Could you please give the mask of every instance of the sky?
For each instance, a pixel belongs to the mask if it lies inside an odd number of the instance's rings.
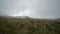
[[[0,16],[27,16],[35,18],[60,18],[60,0],[0,0]]]

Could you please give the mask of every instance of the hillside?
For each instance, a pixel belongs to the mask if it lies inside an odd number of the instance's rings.
[[[54,19],[56,20],[48,19],[38,19],[26,18],[25,19],[19,18],[14,18],[10,17],[12,18],[0,17],[0,34],[60,34],[60,20]]]

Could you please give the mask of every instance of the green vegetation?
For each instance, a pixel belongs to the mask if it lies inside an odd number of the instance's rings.
[[[29,19],[30,18],[26,19],[28,18],[24,19],[19,18],[21,19],[16,18],[18,19],[14,18],[7,18],[3,19],[5,18],[0,18],[0,34],[60,34],[60,21],[58,20],[53,20],[49,19],[51,20],[45,19],[33,19],[31,18]]]

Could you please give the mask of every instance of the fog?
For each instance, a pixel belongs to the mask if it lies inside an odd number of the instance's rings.
[[[35,18],[60,18],[60,0],[0,0],[0,16],[27,16]]]

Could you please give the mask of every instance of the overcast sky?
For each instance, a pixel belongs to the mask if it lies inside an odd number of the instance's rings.
[[[60,18],[60,0],[0,0],[0,16],[28,16],[36,18]]]

